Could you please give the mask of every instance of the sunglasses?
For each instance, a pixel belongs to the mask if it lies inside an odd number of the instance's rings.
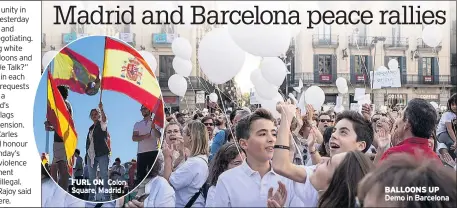
[[[202,123],[206,126],[214,126],[214,123]]]

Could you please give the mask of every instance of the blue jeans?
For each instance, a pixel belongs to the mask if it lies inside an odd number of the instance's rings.
[[[94,193],[90,193],[89,196],[89,201],[109,201],[110,199],[110,195],[109,193],[103,194],[105,193],[99,193],[99,190],[94,183],[98,182],[93,180],[97,178],[97,166],[99,166],[100,172],[99,178],[103,180],[103,187],[106,191],[109,189],[108,180],[108,174],[109,156],[107,155],[102,155],[104,156],[99,156],[94,158],[94,163],[92,168],[90,165],[90,158],[88,158],[88,160],[89,178],[91,184],[90,187],[91,190],[96,190],[96,196]]]

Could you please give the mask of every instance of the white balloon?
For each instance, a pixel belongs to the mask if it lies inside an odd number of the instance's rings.
[[[184,77],[188,77],[191,73],[192,69],[192,62],[188,60],[183,59],[177,56],[175,56],[172,63],[174,69],[176,73]]]
[[[348,93],[348,86],[346,85],[347,86],[339,87],[338,88],[339,93],[344,94]]]
[[[168,86],[170,90],[172,93],[181,97],[183,97],[185,94],[187,90],[187,83],[184,77],[178,74],[175,74],[171,76],[168,81]]]
[[[279,92],[276,92],[272,99],[265,99],[261,98],[257,100],[259,100],[262,107],[263,108],[271,112],[274,118],[280,118],[280,113],[276,110],[276,106],[278,102],[280,102],[285,101]]]
[[[382,71],[387,71],[390,70],[386,68],[388,67],[383,66],[379,66],[377,69],[377,71],[384,72]]]
[[[233,78],[241,70],[245,60],[245,52],[240,48],[236,45],[230,37],[226,29],[222,28],[216,28],[211,31],[204,36],[200,43],[198,54],[198,60],[202,70],[205,73],[209,80],[217,84],[222,84]]]
[[[285,64],[282,60],[277,57],[264,57],[260,65],[260,70],[263,77],[266,80],[270,83],[276,86],[281,86],[281,85],[284,81],[287,74],[287,69]]]
[[[263,77],[260,71],[260,69],[255,69],[251,74],[251,80],[253,84],[257,94],[264,99],[273,99],[276,94],[278,90],[278,87],[270,83],[264,78]]]
[[[429,103],[436,109],[440,108],[439,107],[439,105],[435,102],[433,101]]]
[[[342,87],[347,86],[347,80],[345,79],[346,78],[341,77],[337,78],[336,82],[336,86],[338,87]]]
[[[49,51],[45,53],[42,58],[42,64],[43,68],[46,68],[54,58],[59,52],[60,51]]]
[[[212,102],[217,102],[218,98],[217,94],[215,93],[211,93],[209,96],[209,100]]]
[[[344,107],[345,106],[336,106],[335,108],[334,106],[334,111],[337,113],[343,112],[345,110]]]
[[[392,59],[388,62],[388,66],[390,70],[394,70],[399,68],[399,64],[397,60],[396,59]]]
[[[152,71],[157,75],[157,61],[155,57],[151,52],[147,51],[139,51],[139,53],[148,64]]]
[[[186,39],[181,37],[177,37],[179,38],[174,39],[172,43],[172,50],[175,55],[185,60],[190,60],[191,58],[192,52],[192,48],[190,42]]]
[[[276,57],[285,54],[289,47],[291,40],[291,33],[290,28],[286,25],[250,25],[240,24],[238,25],[229,25],[228,28],[231,37],[236,44],[241,48],[247,52],[253,55],[264,57]]]
[[[320,87],[316,86],[312,86],[306,90],[305,95],[305,101],[307,104],[311,104],[315,110],[320,110],[325,101],[325,94],[323,90]]]
[[[431,47],[437,47],[440,43],[442,40],[443,36],[442,32],[442,28],[436,25],[429,25],[425,26],[422,32],[422,36],[423,42],[427,45]]]

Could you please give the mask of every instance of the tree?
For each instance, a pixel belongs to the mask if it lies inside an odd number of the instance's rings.
[[[243,93],[242,96],[242,106],[249,106],[250,104],[250,93]]]

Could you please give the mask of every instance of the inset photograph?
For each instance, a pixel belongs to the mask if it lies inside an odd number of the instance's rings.
[[[49,63],[44,69],[44,73],[37,90],[34,107],[34,130],[37,147],[41,155],[43,169],[58,186],[75,197],[89,202],[106,202],[119,199],[135,189],[148,175],[157,157],[161,142],[164,124],[164,110],[161,92],[156,76],[141,54],[125,42],[107,36],[90,36],[76,40],[54,54],[45,54],[44,57],[51,57]],[[43,202],[56,197],[51,192],[56,189],[47,182],[50,189],[43,188]]]

